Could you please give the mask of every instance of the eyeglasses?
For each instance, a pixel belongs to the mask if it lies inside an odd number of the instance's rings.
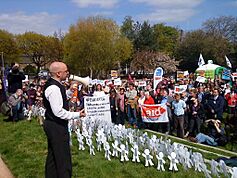
[[[68,73],[69,72],[68,69],[64,71],[60,71],[58,72]]]

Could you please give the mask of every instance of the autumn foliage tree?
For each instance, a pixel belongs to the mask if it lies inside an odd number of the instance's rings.
[[[138,51],[134,54],[133,59],[131,63],[131,70],[134,71],[140,71],[145,74],[146,73],[153,73],[156,68],[158,67],[162,67],[166,73],[172,73],[176,71],[177,70],[177,66],[179,63],[174,59],[170,58],[167,54],[159,52],[146,51],[142,50],[144,51]]]

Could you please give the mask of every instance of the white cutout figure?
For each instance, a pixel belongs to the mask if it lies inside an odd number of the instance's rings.
[[[110,156],[111,155],[110,146],[108,142],[106,142],[105,145],[105,158],[110,161],[111,161]]]
[[[97,147],[97,151],[101,151],[102,141],[103,135],[104,135],[102,130],[98,130],[97,134],[96,132],[97,138],[96,137]]]
[[[178,163],[179,163],[177,159],[176,158],[176,153],[174,152],[172,152],[171,155],[168,156],[168,157],[170,161],[170,165],[169,170],[173,171],[174,169],[174,171],[178,171],[177,164]]]
[[[231,178],[237,178],[237,167],[234,167],[230,170],[231,174]]]
[[[165,171],[164,167],[165,161],[163,158],[164,156],[163,152],[159,152],[158,156],[157,154],[156,157],[158,161],[157,170]]]
[[[206,178],[212,178],[210,174],[211,172],[212,171],[208,170],[206,164],[202,163],[204,164],[201,164],[201,167],[204,174]]]
[[[218,162],[217,162],[214,160],[212,160],[211,163],[211,173],[216,176],[219,177],[218,171],[219,173],[219,171],[217,167],[218,167]]]
[[[221,159],[219,163],[220,167],[220,172],[223,173],[227,178],[228,176],[228,170],[226,165],[224,161],[222,160]]]
[[[88,143],[90,155],[95,155],[94,148],[91,138],[89,138],[88,141]]]
[[[132,162],[140,162],[139,156],[140,154],[139,149],[137,143],[135,143],[133,144],[133,148],[131,148],[131,150],[133,153],[133,157]]]
[[[113,151],[112,156],[114,156],[118,157],[119,156],[118,153],[118,142],[116,139],[113,144],[112,142]]]
[[[84,143],[83,138],[84,140],[83,134],[82,136],[79,132],[79,134],[77,134],[77,139],[79,143],[79,150],[85,150]]]
[[[200,155],[199,154],[201,153],[195,153],[197,152],[193,153],[192,158],[193,156],[193,161],[195,169],[195,171],[197,171],[201,172],[201,168],[202,164]]]
[[[143,154],[142,152],[142,155],[145,159],[145,167],[148,167],[149,165],[152,166],[154,165],[152,161],[153,157],[154,156],[150,155],[150,150],[149,149],[145,149],[144,152]]]
[[[128,161],[129,161],[128,155],[128,151],[126,151],[125,146],[126,145],[122,144],[121,144],[119,149],[118,147],[118,151],[121,153],[121,157],[120,161],[123,162],[125,161],[123,160]]]

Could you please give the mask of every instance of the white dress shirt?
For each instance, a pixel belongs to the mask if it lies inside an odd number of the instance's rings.
[[[59,87],[55,85],[50,85],[45,91],[45,96],[48,101],[49,101],[52,111],[55,116],[60,118],[61,119],[67,120],[74,119],[79,119],[80,117],[80,113],[78,112],[73,112],[67,111],[67,110],[63,108],[63,100],[61,92]]]

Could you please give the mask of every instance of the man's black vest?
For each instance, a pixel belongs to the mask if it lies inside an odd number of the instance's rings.
[[[58,86],[60,89],[63,100],[63,108],[67,110],[69,110],[69,106],[67,100],[66,94],[66,90],[64,86],[59,82],[51,78],[46,82],[43,94],[43,102],[44,106],[46,109],[45,116],[47,121],[48,120],[53,121],[59,124],[67,127],[68,125],[68,121],[55,116],[53,113],[51,108],[50,105],[49,101],[46,99],[45,95],[45,91],[49,86],[54,85]]]

